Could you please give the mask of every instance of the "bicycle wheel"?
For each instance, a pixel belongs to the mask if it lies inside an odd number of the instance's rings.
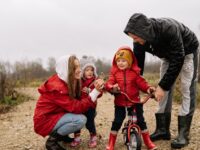
[[[130,140],[127,144],[127,150],[141,150],[142,142],[141,143],[141,138],[137,131],[133,130],[132,130],[130,134]]]

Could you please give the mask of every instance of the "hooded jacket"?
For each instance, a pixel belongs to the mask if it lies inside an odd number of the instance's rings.
[[[105,85],[105,89],[108,91],[111,91],[113,86],[113,85],[117,83],[119,86],[121,91],[125,92],[132,100],[136,101],[140,101],[139,94],[139,92],[140,90],[146,93],[149,86],[145,80],[145,79],[140,76],[140,70],[138,66],[137,67],[137,62],[135,57],[131,49],[132,48],[126,47],[120,47],[117,52],[122,49],[125,49],[131,52],[133,60],[131,67],[124,70],[120,70],[117,66],[115,59],[115,57],[113,58],[112,67],[110,73],[109,78]],[[120,94],[115,94],[115,99],[114,101],[115,105],[120,106],[131,106],[133,105],[124,95]]]
[[[169,18],[161,18],[157,19],[153,18],[148,18],[144,15],[139,13],[135,13],[137,14],[132,15],[128,22],[126,27],[124,31],[126,34],[130,33],[134,34],[138,36],[146,41],[144,45],[141,45],[137,43],[134,43],[134,52],[137,59],[139,67],[141,68],[143,73],[144,64],[145,52],[146,51],[161,58],[165,58],[169,62],[169,66],[165,74],[162,78],[159,84],[164,90],[169,90],[175,81],[182,67],[184,60],[185,55],[190,54],[197,50],[199,44],[197,38],[193,32],[187,27],[181,23],[173,19]]]
[[[38,89],[40,96],[37,102],[35,110],[33,119],[34,121],[34,128],[35,132],[45,137],[46,135],[50,134],[54,127],[58,121],[63,115],[67,113],[71,113],[80,114],[86,112],[89,108],[90,107],[95,107],[95,103],[93,102],[89,96],[85,97],[80,100],[72,99],[69,97],[67,81],[68,69],[68,62],[69,56],[62,56],[58,61],[56,66],[56,70],[57,74],[49,78],[45,83],[41,85]]]

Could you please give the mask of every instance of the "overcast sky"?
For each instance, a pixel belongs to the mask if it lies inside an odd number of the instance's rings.
[[[170,17],[181,21],[197,34],[198,38],[200,38],[200,0],[0,0],[0,60],[8,61],[12,62],[23,59],[33,60],[37,58],[41,58],[44,64],[49,56],[57,58],[66,54],[75,54],[79,56],[88,55],[102,58],[111,59],[119,46],[124,45],[128,45],[132,47],[132,40],[127,36],[123,32],[128,20],[133,13],[139,12],[143,13],[148,17]]]

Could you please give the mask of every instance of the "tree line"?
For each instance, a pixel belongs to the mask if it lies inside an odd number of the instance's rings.
[[[33,61],[18,61],[13,64],[6,62],[0,61],[0,102],[5,96],[10,95],[14,96],[15,87],[17,87],[21,86],[26,87],[30,82],[35,81],[43,81],[47,79],[47,78],[52,75],[56,73],[55,72],[56,61],[54,57],[49,57],[47,63],[47,67],[45,68],[42,63],[42,59],[38,59]],[[103,58],[97,58],[97,59],[92,56],[86,56],[86,55],[81,57],[80,61],[82,68],[84,64],[88,63],[92,63],[96,66],[98,75],[99,74],[103,72],[107,77],[110,70],[111,64],[112,62]],[[145,73],[159,73],[160,62],[159,61],[155,61],[155,58],[152,58],[146,62],[145,63]],[[200,71],[198,76],[199,82],[200,80]]]

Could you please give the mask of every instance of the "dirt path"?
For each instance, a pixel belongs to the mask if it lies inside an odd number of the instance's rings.
[[[30,95],[35,99],[22,104],[16,107],[8,113],[0,115],[0,150],[44,150],[44,144],[46,139],[34,133],[33,128],[33,123],[32,119],[35,105],[38,94],[36,89],[31,88],[29,89],[23,90]],[[112,102],[113,97],[107,94],[99,100],[97,111],[97,116],[96,120],[97,130],[99,134],[101,134],[102,138],[100,141],[96,150],[104,150],[108,139],[108,135],[110,130],[111,122],[113,118],[113,100]],[[182,150],[200,150],[200,115],[199,117],[200,112],[199,107],[195,113],[192,125],[191,132],[191,141],[189,145]],[[150,132],[153,132],[155,125],[154,119],[154,114],[156,110],[157,103],[153,101],[147,103],[144,107],[145,111],[145,116]],[[177,123],[178,105],[174,104],[173,105],[172,119],[171,128],[172,138],[176,137],[177,129]],[[87,144],[88,140],[88,133],[84,128],[82,131],[82,136],[83,142],[81,146],[76,149],[81,150],[88,150]],[[170,141],[159,141],[154,143],[156,143],[160,150],[167,150],[171,149],[170,146]],[[122,136],[120,133],[116,145],[116,150],[121,150],[125,149],[122,140]],[[144,147],[143,145],[143,149],[147,149]],[[70,148],[66,148],[70,150]]]

